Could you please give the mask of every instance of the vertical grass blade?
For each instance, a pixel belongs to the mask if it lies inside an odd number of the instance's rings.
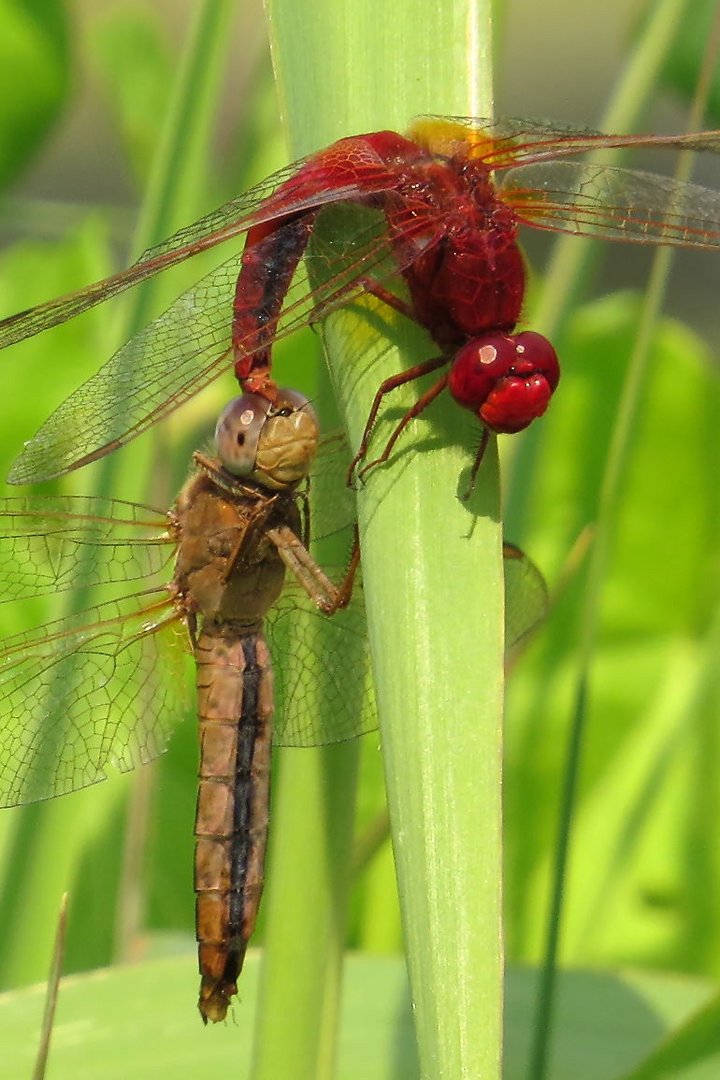
[[[63,894],[61,901],[52,960],[47,985],[45,1007],[37,1058],[33,1072],[32,1080],[43,1080],[46,1070],[52,1035],[60,982],[62,970],[67,922],[67,894]]]
[[[396,861],[422,1077],[500,1077],[502,1016],[501,847],[501,763],[503,599],[497,462],[493,447],[486,457],[475,498],[469,506],[457,499],[480,432],[452,404],[440,401],[404,438],[388,467],[374,473],[359,497],[365,587]],[[268,4],[276,76],[292,154],[307,153],[350,133],[391,127],[402,130],[416,113],[491,114],[490,5],[440,2],[427,19],[414,3],[400,2],[380,11],[347,0],[301,7],[286,0]],[[371,304],[358,304],[327,321],[324,332],[334,386],[352,438],[356,443],[380,379],[431,354],[432,346],[417,330]],[[264,1003],[273,1007],[261,1037],[286,1042],[286,1070],[298,1077],[287,1010],[269,989]],[[291,972],[295,1005],[302,1005],[301,971]],[[415,399],[416,388],[391,404],[400,408]]]

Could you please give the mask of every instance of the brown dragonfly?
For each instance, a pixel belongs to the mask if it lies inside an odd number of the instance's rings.
[[[304,396],[283,390],[283,408],[277,409],[264,397],[248,394],[234,400],[221,415],[216,432],[217,458],[195,453],[193,472],[169,513],[117,500],[59,497],[6,499],[0,503],[0,575],[4,600],[107,586],[121,595],[7,639],[0,646],[0,805],[17,805],[60,795],[104,779],[113,768],[127,770],[160,754],[188,702],[187,654],[196,660],[200,744],[195,863],[196,919],[201,979],[199,1009],[204,1022],[223,1020],[235,989],[261,898],[268,815],[271,718],[275,698],[274,740],[281,745],[314,745],[349,739],[376,726],[361,587],[352,588],[354,570],[324,573],[308,553],[308,538],[353,527],[352,496],[343,483],[349,455],[338,436],[325,439],[318,453],[318,421]],[[508,587],[507,638],[514,642],[543,616],[547,597],[542,576],[516,547],[505,549]],[[314,456],[316,460],[309,492],[302,487]],[[128,581],[150,583],[128,596]],[[311,702],[328,702],[321,718]],[[269,655],[275,662],[274,695]]]

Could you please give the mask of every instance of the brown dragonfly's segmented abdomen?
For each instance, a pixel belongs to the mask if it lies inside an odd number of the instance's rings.
[[[268,649],[261,632],[226,637],[228,628],[221,625],[203,631],[196,645],[197,679],[200,726],[200,776],[196,820],[195,879],[197,933],[201,982],[198,1006],[204,1021],[216,1022],[225,1018],[230,997],[237,992],[236,981],[243,963],[247,942],[253,931],[263,885],[263,869],[268,825],[272,702],[272,676]]]

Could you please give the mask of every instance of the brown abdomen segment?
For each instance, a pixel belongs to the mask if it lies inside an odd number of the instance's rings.
[[[261,633],[230,637],[204,630],[196,646],[197,675],[200,727],[200,765],[196,823],[195,871],[196,923],[201,981],[198,1006],[204,1022],[224,1020],[231,996],[237,993],[236,981],[243,964],[246,947],[254,927],[261,895],[268,823],[272,701],[272,676],[268,648]]]

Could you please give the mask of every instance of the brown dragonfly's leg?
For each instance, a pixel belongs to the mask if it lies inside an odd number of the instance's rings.
[[[462,496],[463,501],[468,500],[474,491],[478,472],[481,464],[488,444],[490,433],[490,428],[483,427],[480,444],[473,463],[469,479],[468,489]]]
[[[384,381],[376,394],[363,434],[358,450],[348,469],[348,483],[350,484],[358,465],[366,456],[368,443],[381,403],[385,395],[397,387],[433,371],[447,363],[447,357],[437,357],[430,361],[419,364]],[[357,479],[362,479],[368,471],[387,460],[399,436],[411,421],[423,412],[432,401],[445,389],[448,379],[446,374],[429,388],[402,417],[388,440],[382,453],[379,457],[367,463],[357,471]]]
[[[351,600],[355,577],[360,563],[360,553],[359,528],[356,522],[353,532],[353,540],[350,557],[345,577],[338,589],[338,594],[340,598],[339,607],[346,608]]]
[[[356,524],[350,559],[346,574],[340,586],[336,586],[318,565],[297,535],[287,525],[267,530],[266,535],[276,546],[281,559],[285,565],[293,574],[319,609],[329,616],[338,610],[347,607],[351,599],[354,579],[359,564],[360,554],[358,529]]]

